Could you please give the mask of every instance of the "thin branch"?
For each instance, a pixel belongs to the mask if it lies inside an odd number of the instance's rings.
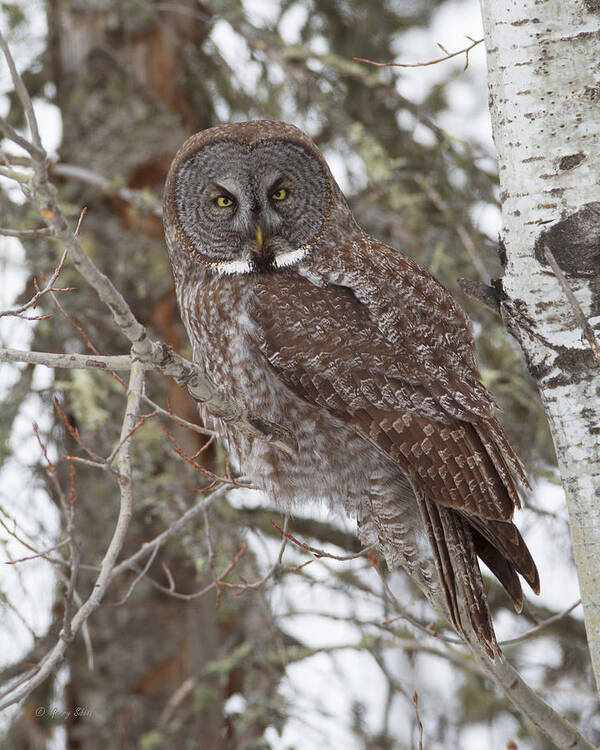
[[[31,230],[20,230],[0,227],[0,235],[25,239],[52,238],[51,232],[47,227]]]
[[[67,431],[74,441],[87,453],[91,460],[99,466],[105,467],[108,463],[105,461],[87,446],[82,439],[78,429],[72,425],[68,418],[62,409],[60,405],[58,397],[55,395],[53,399],[54,407],[59,416],[60,416]]]
[[[518,711],[528,718],[540,732],[546,736],[561,750],[596,750],[592,744],[566,719],[541,698],[523,679],[519,673],[506,659],[502,653],[497,654],[493,660],[485,653],[472,630],[466,627],[463,635],[474,657],[510,701],[514,704]],[[384,582],[390,600],[401,614],[405,616],[396,598]],[[434,607],[436,602],[432,600]]]
[[[111,465],[115,458],[119,453],[123,444],[131,438],[135,432],[143,426],[147,420],[157,415],[156,412],[138,415],[136,424],[134,426],[127,435],[121,438],[109,455],[105,460],[107,465]]]
[[[0,709],[12,705],[31,693],[37,686],[43,683],[61,661],[69,643],[77,634],[88,618],[99,606],[113,576],[116,565],[116,560],[122,548],[132,514],[133,497],[132,490],[130,452],[130,439],[122,446],[119,456],[119,467],[120,503],[118,519],[109,545],[100,566],[100,570],[92,591],[89,597],[73,616],[69,633],[63,632],[53,648],[45,655],[34,674],[26,681],[6,695],[0,704]],[[122,425],[121,434],[124,438],[135,425],[143,381],[143,368],[136,362],[131,369],[127,405]]]
[[[161,407],[149,397],[145,393],[141,396],[145,402],[154,408],[157,413],[172,420],[176,423],[202,435],[216,438],[220,438],[220,434],[214,430],[209,429],[201,425],[190,422],[179,416],[173,412],[165,409]]]
[[[515,706],[519,712],[526,716],[542,734],[549,738],[554,745],[561,750],[597,750],[574,726],[540,697],[523,679],[516,669],[507,661],[503,655],[499,655],[492,661],[484,653],[478,644],[474,640],[471,644],[473,654],[503,692]]]
[[[66,588],[63,621],[63,626],[61,632],[61,636],[68,640],[72,639],[71,623],[72,615],[72,608],[76,584],[80,566],[81,559],[80,548],[75,539],[75,503],[76,499],[75,484],[75,467],[72,463],[69,467],[70,473],[70,496],[68,505],[62,507],[66,520],[66,530],[69,538],[70,556],[69,564],[70,568],[70,576]]]
[[[31,555],[17,559],[4,561],[4,565],[14,565],[33,560],[42,558],[48,560],[47,555],[51,552],[55,551],[69,544],[69,538],[53,546]],[[0,524],[6,529],[6,525],[0,519]],[[15,535],[11,533],[11,537]]]
[[[225,484],[212,492],[205,498],[187,511],[174,523],[167,529],[150,541],[145,543],[133,554],[117,565],[112,572],[111,580],[126,570],[135,569],[139,562],[154,550],[154,548],[160,548],[171,538],[177,534],[182,528],[211,505],[230,488]]]
[[[31,142],[19,134],[4,118],[0,118],[0,129],[6,138],[7,138],[28,152],[32,157],[36,156],[40,156]],[[4,48],[5,42],[4,38],[0,34],[0,47]],[[6,175],[14,179],[18,179],[10,175]],[[42,156],[45,157],[45,151]]]
[[[158,719],[157,728],[164,730],[167,726],[176,710],[197,685],[198,677],[188,677],[169,698],[165,706]]]
[[[250,584],[246,585],[240,584],[229,583],[224,580],[235,568],[248,549],[247,545],[243,545],[226,567],[220,575],[214,577],[211,583],[208,584],[198,591],[188,594],[175,591],[175,583],[171,573],[167,566],[163,564],[163,568],[170,584],[167,588],[151,578],[148,579],[153,586],[160,591],[174,598],[186,601],[194,600],[203,596],[215,588],[217,592],[217,607],[220,603],[220,587],[242,589],[253,588],[254,586]]]
[[[43,289],[37,289],[36,293],[30,300],[19,307],[11,310],[0,311],[0,317],[7,316],[18,316],[29,308],[35,308],[41,297],[42,297],[50,292],[59,291],[53,288],[55,283],[63,269],[67,257],[67,253],[65,250],[60,261],[49,280]],[[73,288],[69,288],[70,292]],[[67,290],[59,290],[63,291]]]
[[[589,343],[596,360],[600,366],[600,346],[593,330],[574,293],[565,276],[555,259],[547,244],[544,248],[544,255],[548,263],[551,267],[572,308],[581,327]]]
[[[419,711],[419,700],[418,693],[419,692],[415,691],[413,697],[413,701],[415,709],[417,724],[419,731],[419,750],[423,750],[423,742],[424,730]]]
[[[288,454],[293,454],[296,448],[292,434],[283,428],[251,414],[244,406],[229,399],[209,378],[201,365],[191,363],[163,344],[150,340],[144,327],[137,319],[123,296],[108,277],[98,269],[84,251],[77,236],[70,228],[57,200],[57,191],[48,178],[45,152],[38,145],[39,138],[36,119],[27,93],[22,91],[24,87],[4,38],[0,34],[0,45],[8,62],[15,86],[24,107],[35,145],[28,144],[34,172],[31,182],[33,197],[40,214],[55,237],[61,241],[75,267],[95,291],[101,300],[110,310],[117,326],[130,343],[133,358],[146,366],[150,366],[175,379],[180,386],[187,388],[192,398],[201,403],[215,416],[229,422],[235,423],[239,428],[252,436],[268,442]],[[28,188],[26,194],[28,198],[32,198]]]
[[[10,71],[11,77],[18,97],[22,106],[31,134],[32,140],[32,144],[34,148],[35,158],[45,158],[45,151],[42,145],[37,121],[29,93],[16,66],[8,45],[4,38],[0,33],[0,45]]]
[[[168,588],[169,592],[175,591],[176,585],[172,574],[167,564],[164,561],[160,564],[168,580],[169,586]]]
[[[19,172],[8,167],[0,166],[0,176],[2,176],[24,185],[28,185],[31,179],[30,175]],[[2,129],[2,121],[0,118],[0,129]]]
[[[504,646],[511,646],[522,642],[532,637],[550,625],[566,617],[581,604],[581,599],[579,599],[567,608],[543,621],[520,636],[510,639],[505,640],[500,642],[499,645]]]
[[[0,158],[6,166],[12,165],[16,165],[31,168],[32,164],[30,158],[28,157],[0,150]]]
[[[387,583],[377,566],[374,563],[374,567],[381,581],[385,597],[393,606],[399,614],[401,618],[395,618],[391,620],[387,620],[382,623],[384,625],[390,625],[397,619],[403,620],[427,636],[435,638],[447,644],[458,645],[463,645],[463,641],[446,635],[433,629],[433,624],[424,624],[405,611]]]
[[[71,164],[57,163],[50,167],[51,174],[80,181],[98,188],[104,193],[117,196],[141,210],[162,218],[162,206],[159,200],[137,190],[117,185],[112,181],[97,173],[85,168]]]
[[[447,52],[442,45],[438,43],[438,45],[446,54],[442,57],[425,62],[413,63],[377,62],[367,59],[356,57],[353,58],[354,61],[368,64],[377,67],[388,67],[411,68],[425,67],[438,64],[458,56],[464,54],[466,59],[464,69],[468,69],[469,59],[469,54],[473,48],[482,43],[485,39],[473,40],[470,36],[465,37],[471,41],[470,45],[462,49],[452,53]]]
[[[116,602],[109,602],[108,606],[113,607],[118,607],[123,605],[130,597],[137,585],[147,573],[151,566],[158,552],[159,548],[157,545],[153,550],[148,560],[145,565],[134,579],[126,592],[122,598]]]
[[[374,548],[375,544],[370,545],[357,553],[349,555],[339,556],[320,549],[315,548],[299,540],[286,531],[288,518],[286,515],[286,521],[283,529],[271,520],[270,522],[273,527],[278,530],[281,535],[299,547],[311,553],[316,559],[327,558],[339,561],[347,561],[366,556],[368,552]]]
[[[490,276],[478,252],[474,242],[464,225],[454,214],[448,203],[444,200],[437,190],[434,189],[427,178],[419,174],[415,174],[414,179],[423,190],[431,202],[451,223],[454,227],[459,238],[482,282],[489,283]]]
[[[282,533],[282,541],[276,561],[274,563],[264,576],[257,582],[250,584],[244,584],[245,587],[256,590],[260,589],[282,566],[283,556],[288,542],[289,536],[287,532],[289,521],[289,514],[286,514],[282,530],[276,524],[272,524]]]

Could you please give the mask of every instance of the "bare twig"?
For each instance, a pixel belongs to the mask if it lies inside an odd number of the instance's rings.
[[[469,54],[473,48],[482,43],[484,39],[475,40],[468,36],[466,38],[472,41],[470,45],[462,49],[452,53],[447,52],[443,46],[438,43],[438,46],[445,52],[445,56],[425,62],[413,63],[377,62],[367,59],[356,57],[353,58],[354,61],[368,64],[377,67],[388,67],[411,68],[425,67],[438,64],[458,56],[464,54],[466,59],[464,69],[468,69],[469,59]]]
[[[0,130],[4,135],[8,139],[33,155],[35,152],[33,145],[25,138],[12,128],[4,118],[0,118]],[[20,174],[11,170],[7,170],[7,168],[1,168],[0,173],[19,182],[23,181],[18,175]]]
[[[423,750],[423,737],[424,733],[423,726],[420,715],[419,710],[419,699],[417,691],[415,691],[413,697],[413,701],[415,709],[417,724],[419,732],[419,750]]]
[[[400,619],[405,621],[422,633],[426,635],[437,639],[447,644],[458,645],[463,645],[463,641],[453,637],[444,635],[433,628],[432,624],[425,625],[405,611],[385,580],[378,568],[374,566],[383,586],[385,598],[391,603],[399,614],[400,618],[396,618],[384,621],[382,624],[387,625],[392,624],[396,619]]]
[[[566,617],[581,604],[581,599],[579,599],[567,608],[556,614],[546,619],[520,636],[502,641],[498,644],[504,647],[520,643],[536,635],[541,631],[550,625]]]
[[[112,573],[112,579],[126,570],[135,569],[139,562],[143,559],[155,549],[163,546],[167,541],[178,533],[187,524],[211,505],[229,489],[227,485],[222,485],[201,501],[187,511],[174,523],[167,529],[150,541],[143,544],[136,552],[116,566]]]
[[[98,188],[104,193],[117,196],[145,212],[150,213],[158,217],[162,217],[162,206],[159,200],[155,199],[143,192],[122,186],[117,185],[101,175],[88,169],[79,166],[61,163],[57,163],[50,167],[51,174],[80,181]]]
[[[433,188],[427,178],[419,174],[415,174],[414,178],[417,183],[424,191],[434,206],[443,214],[448,218],[454,227],[459,238],[482,282],[489,283],[490,276],[479,254],[472,238],[463,223],[455,216],[447,202],[441,196],[438,191]]]
[[[245,407],[227,401],[219,390],[199,374],[199,366],[187,360],[163,344],[155,344],[151,342],[151,350],[148,356],[139,357],[132,348],[132,355],[116,355],[112,356],[50,353],[0,348],[0,362],[26,363],[40,365],[52,368],[83,369],[95,368],[111,372],[130,370],[134,359],[145,370],[157,370],[174,379],[180,385],[187,388],[192,398],[207,405],[210,401],[209,410],[228,422],[232,422],[252,436],[267,442],[288,454],[293,454],[295,450],[293,439],[287,431],[272,423],[267,422],[251,415]],[[187,422],[154,404],[161,414],[167,415],[175,421],[203,434],[217,434],[213,431]]]
[[[175,583],[167,566],[162,563],[170,585],[165,587],[150,578],[150,582],[159,590],[175,598],[183,600],[190,600],[200,598],[213,589],[217,590],[217,607],[220,602],[220,587],[235,589],[240,595],[248,590],[259,590],[282,566],[283,555],[288,541],[286,530],[290,517],[286,515],[284,523],[283,536],[277,559],[262,578],[252,583],[242,580],[242,583],[230,583],[224,580],[235,568],[247,549],[245,544],[220,574],[214,574],[214,558],[210,536],[210,531],[207,525],[207,539],[209,555],[208,565],[213,575],[213,581],[196,592],[188,594],[175,591]],[[202,507],[205,518],[205,524],[207,524],[206,508]]]
[[[109,455],[106,459],[106,464],[110,466],[121,449],[122,445],[132,437],[134,433],[144,425],[147,420],[157,415],[156,412],[138,415],[136,423],[129,433],[120,439]]]
[[[170,419],[176,423],[202,435],[218,438],[220,434],[215,431],[198,424],[192,423],[176,414],[173,411],[167,410],[161,407],[144,393],[142,397],[147,404],[153,407],[156,412],[160,415]]]
[[[282,533],[282,541],[276,561],[274,563],[263,577],[257,582],[249,584],[244,584],[245,587],[257,590],[261,588],[276,572],[282,566],[283,556],[288,542],[289,536],[287,533],[287,529],[289,522],[289,514],[286,514],[282,530],[276,524],[272,524]]]
[[[466,628],[464,637],[477,661],[519,711],[531,721],[538,730],[551,739],[554,744],[562,750],[596,750],[592,744],[566,719],[541,698],[523,679],[517,671],[506,659],[502,653],[498,654],[492,659],[486,655],[474,634]],[[397,610],[406,617],[396,598],[384,582],[386,593]],[[428,633],[439,638],[440,634]]]
[[[57,396],[54,396],[53,401],[54,407],[58,414],[61,418],[68,432],[73,439],[88,455],[92,461],[96,463],[100,467],[104,467],[107,463],[84,443],[80,436],[78,429],[73,426],[60,406],[59,401]]]
[[[85,216],[87,212],[87,206],[84,206],[80,213],[80,214],[74,234],[77,238],[79,236],[82,223]]]
[[[66,588],[63,621],[63,626],[60,635],[68,641],[72,640],[73,635],[71,630],[72,608],[75,590],[81,558],[80,553],[80,548],[75,539],[75,467],[72,463],[70,466],[70,494],[69,503],[62,508],[66,519],[66,530],[69,538],[70,556],[69,564],[70,566],[70,576]]]
[[[229,563],[220,575],[214,576],[211,582],[198,591],[188,594],[175,591],[175,583],[172,575],[168,567],[163,563],[163,567],[169,583],[168,587],[164,586],[151,578],[148,579],[153,586],[158,590],[174,598],[186,601],[197,599],[205,595],[213,589],[217,591],[217,608],[220,604],[221,598],[220,587],[239,589],[243,589],[252,588],[252,585],[228,583],[224,580],[235,568],[247,551],[247,545],[244,544]]]
[[[563,272],[556,261],[549,247],[545,245],[544,252],[546,260],[551,267],[572,308],[581,327],[589,343],[596,360],[600,366],[600,346],[593,330]]]
[[[71,620],[69,633],[63,632],[55,645],[45,656],[40,663],[36,672],[26,681],[6,695],[0,704],[1,709],[18,701],[30,693],[48,677],[63,658],[68,644],[80,630],[89,616],[98,608],[113,576],[116,565],[116,560],[124,542],[131,517],[133,501],[131,475],[130,440],[124,443],[119,454],[119,466],[120,504],[118,518],[112,538],[100,566],[100,570],[93,589],[89,597],[79,608]],[[131,370],[127,405],[120,434],[125,437],[135,425],[143,379],[143,368],[136,362]]]
[[[54,236],[60,240],[74,265],[110,310],[117,327],[130,342],[132,357],[141,363],[174,378],[179,385],[187,388],[192,398],[201,403],[214,415],[226,421],[235,423],[239,428],[252,436],[266,441],[290,455],[295,449],[293,437],[283,428],[253,415],[242,405],[231,401],[209,378],[201,366],[189,362],[163,344],[150,340],[144,326],[137,320],[127,302],[108,277],[97,268],[84,251],[75,233],[70,228],[57,200],[56,188],[49,181],[47,172],[46,155],[41,145],[34,111],[14,63],[12,56],[4,39],[0,34],[0,44],[9,65],[15,87],[22,102],[32,134],[33,144],[28,143],[34,173],[31,179],[31,186],[24,187],[25,195],[35,203],[41,216]]]
[[[109,602],[108,606],[115,607],[122,606],[129,598],[137,585],[147,573],[151,566],[158,552],[159,548],[157,545],[153,550],[145,565],[129,586],[123,597],[118,602]]]
[[[0,235],[4,236],[15,237],[23,239],[53,238],[50,230],[46,227],[38,229],[28,230],[20,230],[0,227]],[[1,314],[7,314],[6,312]]]
[[[286,518],[286,522],[283,529],[271,520],[270,522],[273,527],[279,531],[281,535],[288,539],[297,546],[311,553],[316,559],[327,558],[339,561],[347,561],[366,556],[369,551],[372,550],[375,545],[373,544],[361,550],[357,553],[350,555],[339,556],[320,549],[315,548],[297,539],[286,531],[287,523],[287,515]]]
[[[169,584],[168,588],[170,592],[175,591],[176,585],[175,587],[175,582],[172,574],[166,562],[162,561],[161,566],[167,578]]]
[[[35,158],[45,157],[45,151],[42,145],[37,122],[30,96],[28,91],[16,67],[14,60],[4,37],[0,34],[0,45],[10,71],[11,77],[18,97],[22,106],[31,134],[32,144],[32,156]]]
[[[67,257],[67,253],[65,250],[60,261],[49,280],[43,289],[37,289],[36,293],[30,300],[19,307],[11,310],[0,311],[0,317],[7,316],[18,316],[29,308],[35,308],[41,297],[53,291],[67,291],[65,288],[61,290],[54,289],[54,285],[58,278],[64,266]],[[68,292],[73,289],[69,287]]]
[[[48,559],[47,556],[50,552],[60,549],[66,545],[68,545],[70,540],[66,539],[53,546],[28,556],[23,557],[13,560],[4,561],[4,564],[9,565],[14,565],[40,558]],[[6,525],[0,519],[0,524],[6,529]],[[15,536],[12,533],[11,536]]]
[[[170,697],[159,717],[157,726],[163,730],[168,724],[171,718],[177,709],[189,694],[193,691],[197,684],[198,680],[196,677],[188,677],[177,689]]]

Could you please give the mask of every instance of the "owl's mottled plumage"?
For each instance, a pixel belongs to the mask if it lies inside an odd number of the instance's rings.
[[[242,467],[277,503],[286,508],[319,497],[355,516],[364,542],[377,541],[391,565],[401,563],[444,610],[457,630],[464,632],[468,622],[490,656],[498,650],[476,556],[483,560],[502,583],[518,610],[523,606],[519,573],[538,592],[538,572],[524,541],[511,519],[519,499],[513,475],[526,484],[524,473],[495,416],[493,399],[480,382],[470,325],[465,313],[439,282],[407,256],[365,234],[357,224],[320,151],[304,133],[286,123],[259,121],[222,126],[198,133],[183,145],[171,166],[165,190],[165,228],[181,312],[198,362],[202,362],[210,378],[257,416],[281,425],[294,436],[298,449],[293,457],[224,423],[219,426]]]

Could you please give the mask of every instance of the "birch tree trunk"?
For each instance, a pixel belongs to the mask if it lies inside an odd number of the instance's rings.
[[[487,50],[490,102],[494,139],[498,155],[503,219],[502,240],[507,257],[502,286],[506,295],[501,304],[505,324],[519,340],[547,411],[567,499],[574,557],[578,572],[588,640],[597,686],[600,682],[600,371],[593,329],[600,327],[600,261],[599,74],[600,4],[595,0],[560,2],[481,0]]]

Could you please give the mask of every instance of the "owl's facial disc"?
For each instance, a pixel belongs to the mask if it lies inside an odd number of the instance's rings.
[[[210,265],[219,273],[232,274],[275,271],[298,262],[308,253],[310,243],[319,234],[323,221],[326,202],[326,180],[320,163],[301,147],[284,141],[275,140],[262,142],[252,148],[230,141],[217,142],[203,148],[187,160],[179,170],[176,191],[176,202],[179,221],[193,248],[212,259]]]

